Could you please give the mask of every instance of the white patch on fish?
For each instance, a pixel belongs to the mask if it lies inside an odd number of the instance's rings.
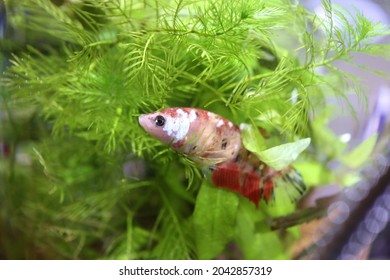
[[[228,125],[231,129],[233,127],[233,123],[229,121],[228,124]]]
[[[168,136],[172,137],[174,138],[173,143],[175,143],[183,139],[187,134],[189,130],[190,126],[190,119],[187,113],[182,110],[183,109],[179,109],[175,112],[177,112],[177,117],[174,118],[170,117],[166,117],[166,122],[164,128],[163,126],[163,131],[167,132]]]
[[[216,126],[217,128],[221,127],[224,123],[225,122],[221,119],[217,122]]]
[[[189,116],[189,121],[192,122],[197,119],[197,116],[195,110],[191,110]]]

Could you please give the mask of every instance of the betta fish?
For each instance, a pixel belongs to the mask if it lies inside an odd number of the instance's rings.
[[[276,178],[281,178],[291,183],[301,194],[305,191],[305,186],[298,172],[290,166],[277,172],[263,162],[259,158],[244,147],[240,128],[228,120],[216,114],[201,109],[191,108],[173,107],[157,112],[141,115],[138,122],[149,134],[180,153],[199,165],[208,166],[211,171],[211,180],[215,186],[231,190],[239,193],[254,203],[257,207],[262,198],[267,204],[273,196]]]

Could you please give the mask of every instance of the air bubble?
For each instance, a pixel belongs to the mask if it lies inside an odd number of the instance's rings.
[[[351,200],[352,201],[356,202],[360,201],[365,197],[366,193],[364,192],[359,191],[357,187],[356,188],[350,187],[351,188],[347,188],[344,193],[347,199]]]
[[[347,260],[355,259],[357,254],[359,253],[361,249],[361,245],[358,242],[354,241],[349,241],[347,244],[342,250],[340,257],[340,259]]]
[[[375,238],[376,235],[368,231],[363,228],[363,227],[367,228],[365,226],[361,224],[358,229],[356,233],[356,237],[359,242],[364,245],[368,245],[372,243],[372,242]]]
[[[382,203],[384,206],[385,207],[390,210],[390,194],[389,194],[385,193],[387,194],[382,195],[380,199],[381,199]]]
[[[385,212],[385,209],[381,207],[376,207],[370,211],[367,216],[364,222],[366,228],[370,233],[377,234],[381,232],[386,224],[388,220],[388,214],[386,210]]]
[[[328,209],[328,219],[335,224],[342,224],[348,217],[350,213],[350,209],[348,205],[343,201],[340,201],[332,203]]]
[[[378,206],[374,208],[372,212],[373,212],[373,216],[380,222],[384,223],[385,224],[387,223],[389,219],[389,215],[388,211],[384,208],[380,206]]]

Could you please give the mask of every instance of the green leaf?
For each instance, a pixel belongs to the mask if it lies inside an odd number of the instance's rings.
[[[309,146],[311,139],[309,138],[302,139],[297,141],[276,146],[266,150],[262,150],[263,146],[261,142],[258,143],[254,140],[258,139],[255,134],[257,130],[251,129],[243,129],[248,132],[243,136],[243,140],[245,148],[257,155],[259,159],[271,167],[276,170],[280,170],[286,167],[292,163],[299,155],[303,151]],[[253,134],[249,136],[249,131],[253,132]]]
[[[234,239],[239,246],[245,259],[287,259],[288,255],[284,246],[279,237],[279,233],[276,231],[271,231],[265,221],[269,216],[265,211],[259,210],[255,210],[252,204],[248,202],[249,203],[241,203],[237,215],[236,233]]]
[[[365,162],[366,162],[370,155],[371,155],[376,143],[377,139],[377,134],[373,135],[367,139],[352,151],[348,154],[344,156],[340,159],[342,163],[346,165],[351,168],[355,168],[359,167]]]
[[[252,152],[258,152],[263,151],[266,147],[264,138],[260,133],[258,129],[255,126],[246,124],[242,124],[240,127],[242,135],[243,143],[246,149]]]
[[[246,149],[252,152],[257,155],[259,159],[271,167],[276,170],[280,170],[286,167],[292,163],[299,155],[303,151],[310,145],[311,139],[309,138],[302,139],[297,141],[276,146],[266,150],[264,149],[266,148],[264,139],[256,127],[251,125],[244,124],[240,126],[241,130],[243,139],[243,143]]]
[[[257,154],[261,160],[271,167],[276,170],[280,170],[286,167],[292,163],[299,155],[303,151],[310,145],[311,138],[306,138],[290,143],[283,144],[269,149],[268,149]]]
[[[196,246],[199,259],[210,259],[215,257],[224,249],[226,245],[231,239],[234,233],[237,212],[239,200],[237,195],[228,191],[210,186],[206,181],[202,186],[197,197],[193,219],[195,234]]]
[[[294,167],[300,172],[304,181],[307,186],[317,186],[326,184],[330,184],[335,182],[335,174],[328,169],[323,163],[321,163],[314,161],[308,161],[304,162],[294,163]]]
[[[283,182],[283,180],[279,180],[277,187],[274,191],[274,195],[275,199],[271,203],[267,204],[263,203],[259,207],[262,212],[266,213],[267,216],[274,217],[285,215],[292,212],[296,209],[296,203],[294,200],[298,194],[293,191],[295,191],[290,184]]]
[[[300,153],[306,149],[310,145],[311,139],[309,138],[305,138],[294,142],[280,145],[266,150],[260,153],[260,159],[267,164],[276,170],[280,170],[286,167],[291,164],[295,160],[296,160]]]

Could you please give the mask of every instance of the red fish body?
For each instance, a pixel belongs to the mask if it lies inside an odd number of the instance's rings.
[[[267,203],[273,195],[274,185],[273,179],[282,176],[303,191],[304,187],[303,182],[295,180],[297,176],[291,167],[278,172],[273,170],[262,162],[253,154],[246,150],[242,143],[241,134],[240,129],[230,121],[218,115],[204,110],[192,108],[183,108],[176,107],[165,109],[161,111],[143,115],[139,117],[140,124],[148,133],[179,152],[185,155],[193,161],[199,164],[209,166],[212,171],[212,180],[215,185],[237,192],[248,198],[257,206],[260,200],[264,199]]]

